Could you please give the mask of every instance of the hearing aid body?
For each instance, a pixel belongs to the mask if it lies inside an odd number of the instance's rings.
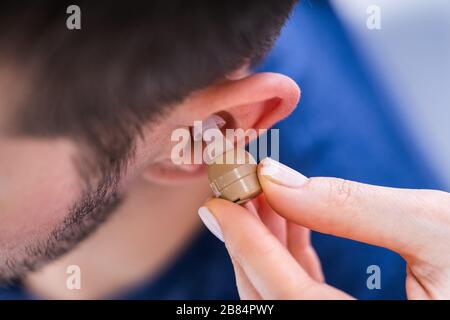
[[[238,204],[243,204],[248,201],[259,195],[262,191],[257,174],[257,163],[250,153],[242,149],[237,149],[233,148],[214,159],[207,167],[208,176],[211,188],[215,196],[231,201]]]
[[[215,196],[239,204],[243,204],[248,201],[259,195],[262,191],[257,174],[257,164],[252,155],[242,148],[235,147],[232,142],[224,137],[220,129],[225,125],[225,120],[216,114],[209,117],[203,124],[203,126],[193,128],[193,137],[198,140],[201,136],[208,146],[205,154],[207,157],[207,172],[211,188]],[[213,149],[214,157],[209,153]]]

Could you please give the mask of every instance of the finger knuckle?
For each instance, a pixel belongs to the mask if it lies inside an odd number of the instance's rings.
[[[271,235],[265,235],[261,241],[261,243],[266,243],[266,245],[261,248],[259,254],[264,257],[269,258],[273,256],[277,256],[279,252],[280,248],[274,244],[272,240],[273,236]],[[268,239],[263,239],[266,238]]]
[[[315,291],[317,283],[309,278],[294,278],[283,286],[276,294],[273,299],[280,300],[293,300],[304,299],[309,297],[310,293]]]
[[[425,191],[421,191],[418,202],[421,204],[417,213],[420,216],[429,218],[431,223],[432,222],[447,226],[450,226],[450,193],[442,191],[434,190],[429,190]]]
[[[259,257],[264,257],[264,259],[269,259],[276,254],[279,249],[275,246],[272,240],[272,235],[268,232],[259,236],[257,241],[254,236],[250,234],[243,235],[235,242],[230,246],[227,245],[227,248],[232,258],[241,264],[243,264],[246,259],[251,259],[256,255]]]
[[[351,205],[354,201],[357,193],[359,189],[359,184],[355,182],[344,179],[337,178],[328,181],[328,205],[335,207],[345,207]]]
[[[438,199],[443,203],[444,207],[450,210],[450,193],[443,191],[438,191],[440,190],[436,191],[435,190],[435,194]]]

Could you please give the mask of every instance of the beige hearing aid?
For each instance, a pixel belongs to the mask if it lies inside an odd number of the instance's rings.
[[[257,171],[257,164],[254,158],[246,151],[242,149],[232,149],[225,153],[214,159],[212,163],[208,165],[207,170],[211,188],[216,197],[219,197],[233,202],[238,204],[242,204],[252,199],[261,193],[261,187],[258,180]],[[229,163],[225,158],[235,158],[237,161]],[[245,161],[241,161],[239,154],[245,154]]]
[[[213,158],[207,165],[207,172],[211,188],[215,196],[239,204],[243,204],[248,201],[259,195],[262,191],[257,174],[257,164],[252,155],[245,150],[240,148],[230,147],[232,148],[225,148],[223,153]],[[211,128],[210,123],[207,127]],[[220,131],[218,127],[215,128]]]

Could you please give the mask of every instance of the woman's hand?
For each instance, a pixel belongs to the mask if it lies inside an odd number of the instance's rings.
[[[221,199],[210,200],[198,212],[210,230],[225,242],[235,269],[237,284],[242,299],[345,299],[352,298],[345,293],[324,283],[319,260],[309,240],[309,229],[388,248],[400,254],[407,262],[406,290],[409,299],[450,299],[450,194],[441,191],[397,189],[373,186],[334,178],[307,178],[295,171],[271,159],[266,159],[259,165],[259,179],[265,194],[243,207]]]

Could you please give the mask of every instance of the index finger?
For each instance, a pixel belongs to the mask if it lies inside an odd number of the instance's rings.
[[[427,202],[429,211],[439,203],[438,199],[439,195],[429,191],[407,190],[373,186],[340,179],[328,178],[307,178],[290,168],[274,160],[267,158],[260,163],[259,170],[259,179],[267,200],[272,207],[282,216],[289,220],[317,231],[385,247],[395,251],[407,257],[416,256],[430,249],[440,228],[433,223],[433,217],[423,214],[423,204]]]

